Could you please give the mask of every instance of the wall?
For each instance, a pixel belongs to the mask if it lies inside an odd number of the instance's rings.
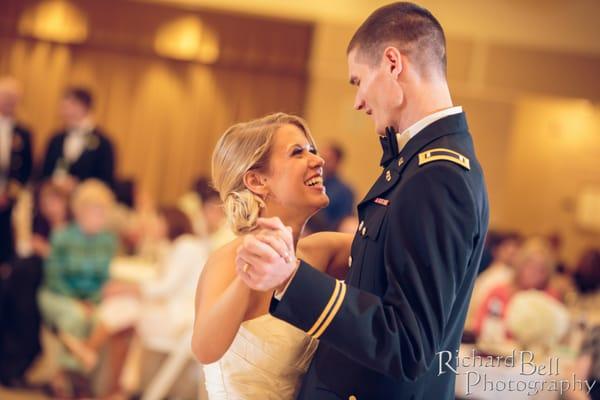
[[[586,184],[600,185],[600,139],[599,118],[600,80],[596,75],[600,68],[600,55],[579,53],[557,49],[500,43],[481,35],[475,38],[448,34],[448,75],[454,101],[465,109],[480,160],[485,170],[491,206],[491,226],[500,229],[514,229],[526,234],[558,232],[564,236],[564,258],[573,263],[584,247],[600,244],[600,236],[577,229],[574,220],[574,207],[577,192]],[[343,168],[343,175],[356,189],[360,196],[364,195],[379,172],[378,163],[381,152],[369,117],[352,109],[354,90],[348,83],[345,54],[346,45],[358,24],[334,23],[323,22],[316,25],[310,68],[311,76],[307,98],[307,118],[319,142],[334,139],[343,143],[349,157]]]

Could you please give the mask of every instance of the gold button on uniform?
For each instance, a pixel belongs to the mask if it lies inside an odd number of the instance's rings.
[[[386,171],[386,181],[389,181],[387,182],[391,181],[391,173],[388,169],[388,171]]]
[[[349,256],[348,263],[348,264],[349,269],[352,265],[352,256]]]
[[[366,227],[363,227],[361,232],[362,236],[365,236],[367,231]]]
[[[404,162],[404,158],[402,157],[400,157],[398,161],[398,166],[401,166]]]
[[[359,232],[363,227],[364,225],[364,221],[361,221],[358,227]]]

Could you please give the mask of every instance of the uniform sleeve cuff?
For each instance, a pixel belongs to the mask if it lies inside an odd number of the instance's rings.
[[[316,338],[321,336],[334,318],[342,305],[346,292],[346,284],[327,275],[313,268],[302,260],[295,275],[290,281],[285,291],[285,295],[279,300],[273,298],[270,305],[270,314],[295,326]]]

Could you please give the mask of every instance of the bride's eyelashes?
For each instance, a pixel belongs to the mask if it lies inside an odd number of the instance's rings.
[[[305,149],[304,147],[299,146],[295,146],[293,150],[292,151],[292,156],[294,156],[302,154]],[[310,146],[308,150],[311,153],[315,155],[319,154],[314,146]]]

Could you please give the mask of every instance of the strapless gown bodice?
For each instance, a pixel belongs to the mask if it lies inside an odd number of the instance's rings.
[[[219,361],[203,366],[207,391],[210,400],[238,399],[293,400],[300,387],[301,380],[309,365],[318,343],[304,332],[268,314],[243,323],[230,347]]]

